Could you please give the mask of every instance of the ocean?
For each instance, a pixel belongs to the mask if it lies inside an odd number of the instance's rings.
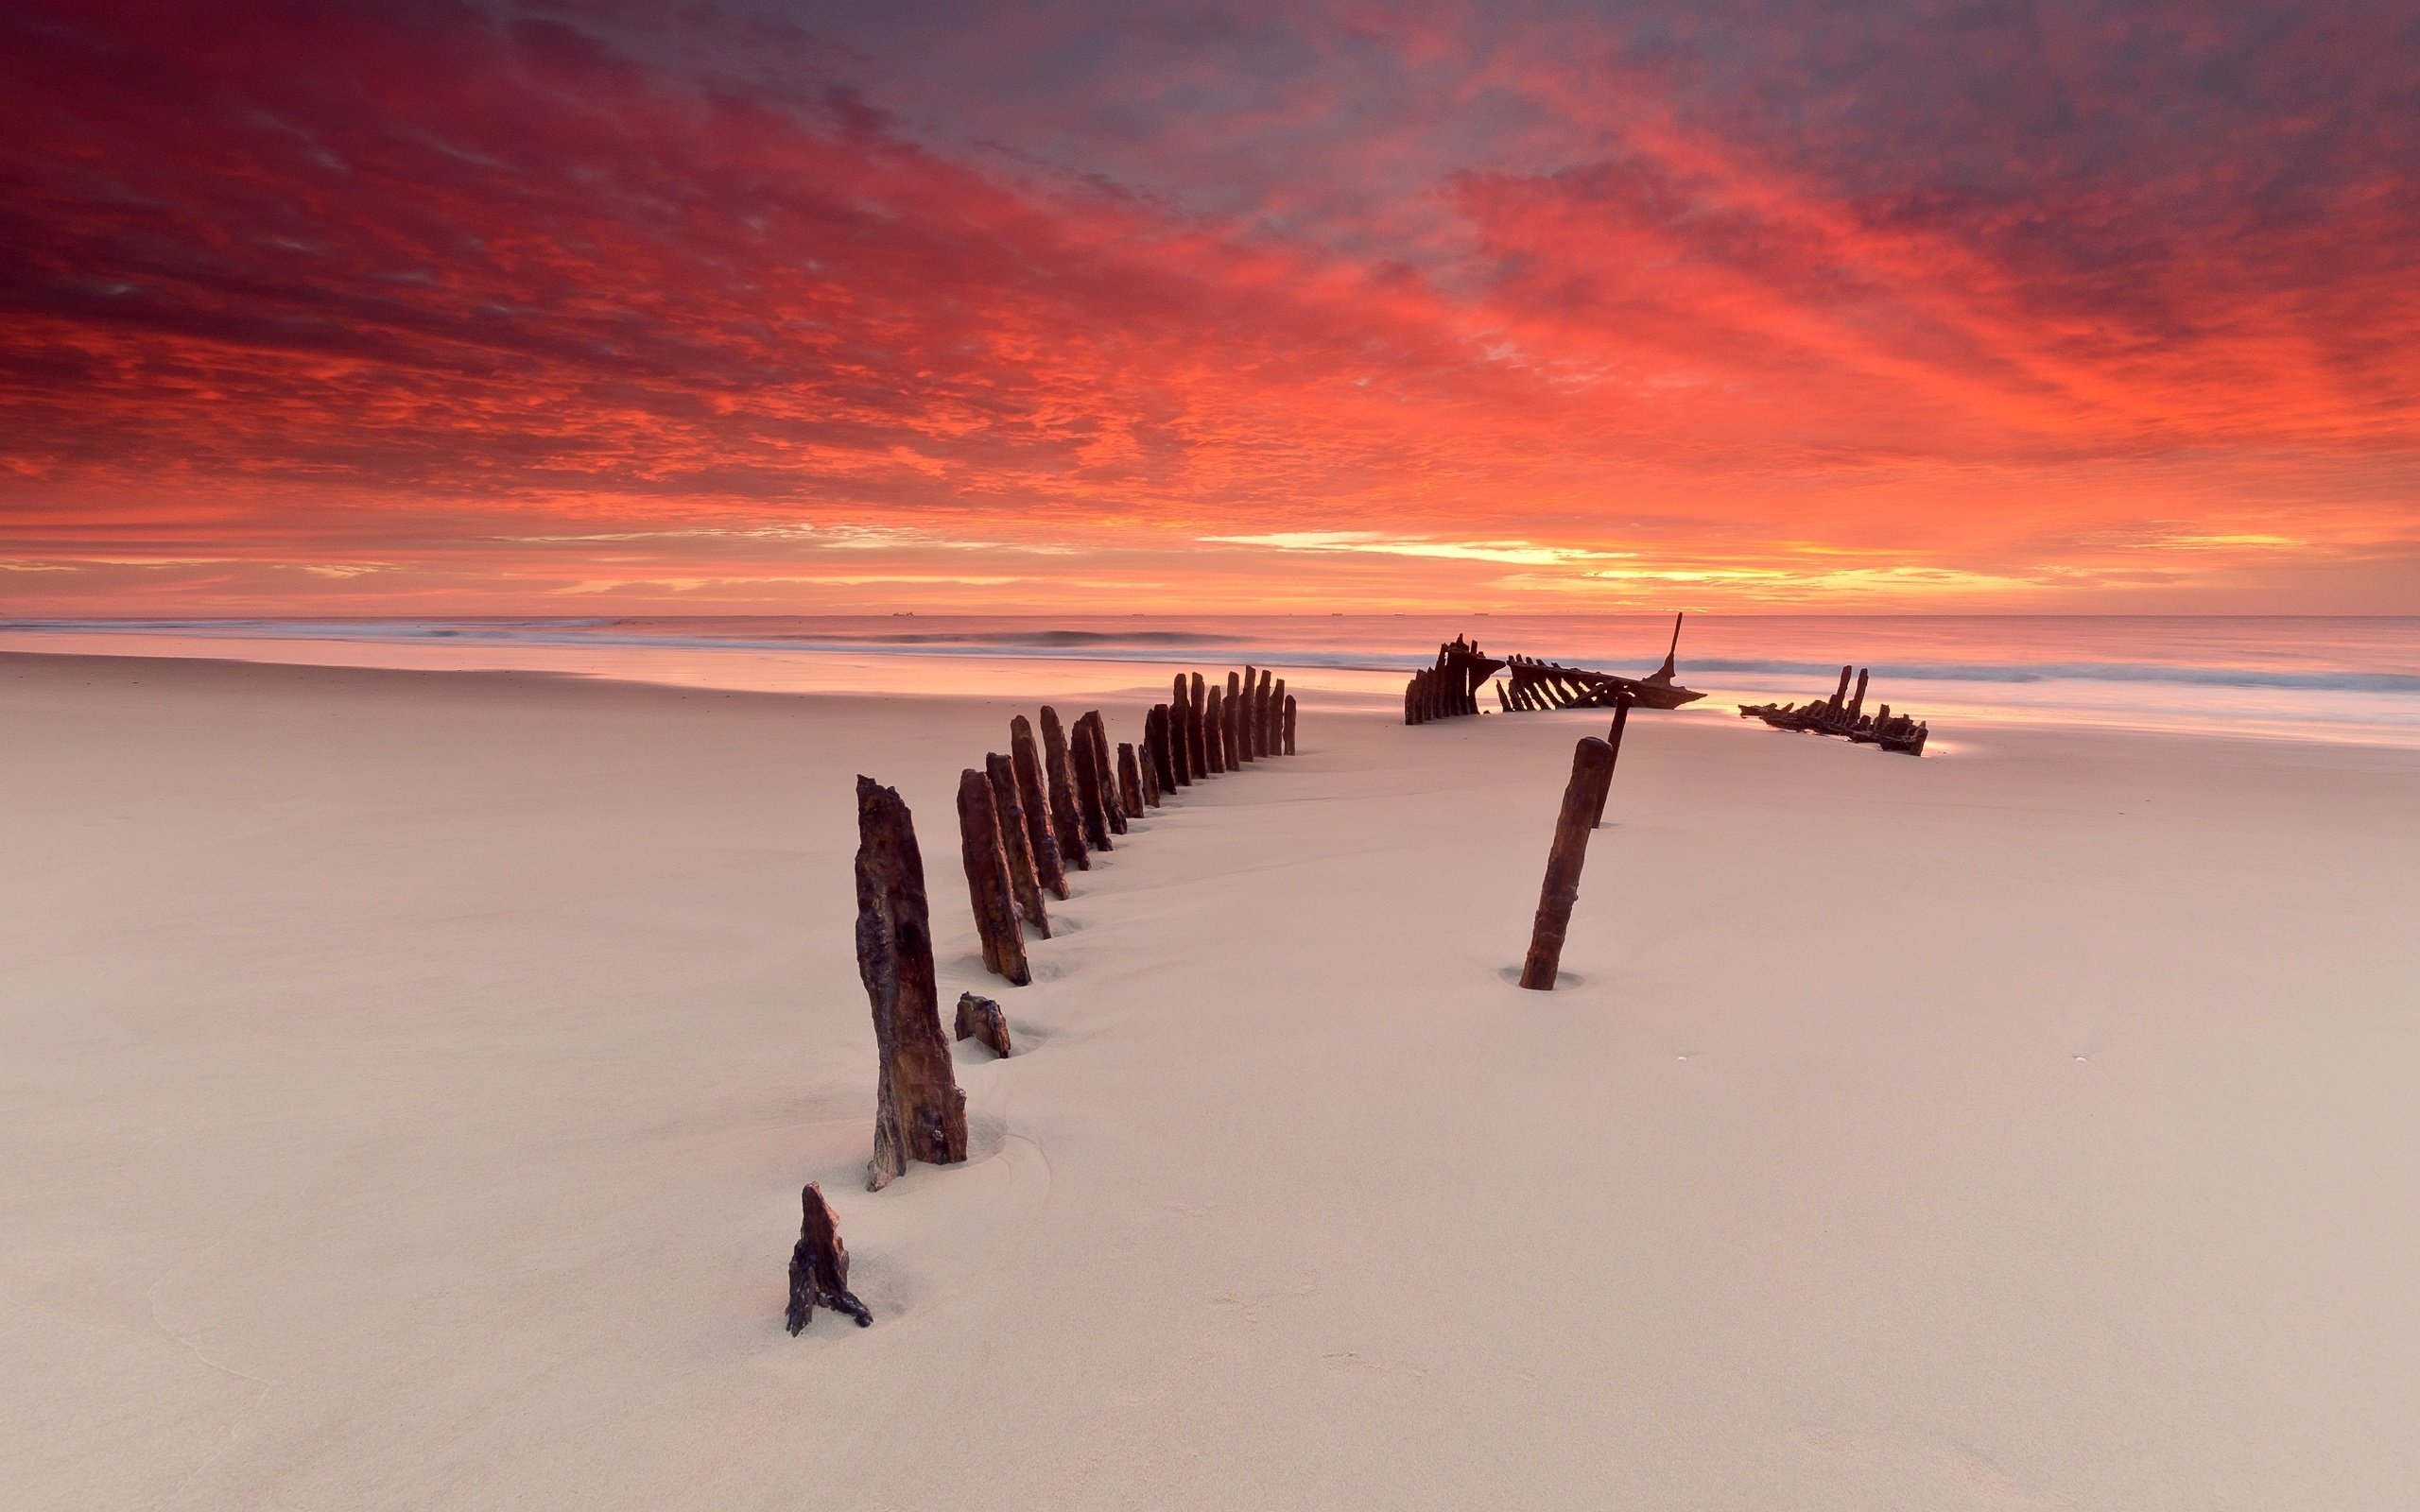
[[[1486,648],[1637,676],[1662,662],[1673,626],[1669,616],[1420,614],[1056,616],[661,616],[565,618],[324,618],[0,620],[0,649],[223,659],[344,666],[542,672],[689,686],[779,692],[1149,696],[1173,668],[1272,667],[1309,701],[1385,708],[1443,640],[1464,634]],[[1689,615],[1677,651],[1681,682],[1709,695],[1685,713],[1734,719],[1736,702],[1825,696],[1845,662],[1871,669],[1869,699],[1930,720],[1940,747],[1954,750],[1960,730],[2017,723],[2060,723],[2198,733],[2420,746],[2420,618],[2215,616]]]

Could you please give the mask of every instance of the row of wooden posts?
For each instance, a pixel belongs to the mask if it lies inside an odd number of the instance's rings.
[[[1177,675],[1169,700],[1150,710],[1140,742],[1111,745],[1099,711],[1082,713],[1070,730],[1048,705],[1040,710],[1040,744],[1025,715],[1011,718],[1010,754],[989,753],[982,768],[962,769],[957,797],[963,863],[986,969],[1019,987],[1032,980],[1023,930],[1050,937],[1046,895],[1068,899],[1067,871],[1090,869],[1092,853],[1111,851],[1130,823],[1192,784],[1270,757],[1295,755],[1296,702],[1270,672],[1250,667],[1227,674],[1223,688],[1198,673]],[[966,1159],[965,1106],[941,1021],[925,874],[910,813],[897,791],[861,775],[856,781],[860,841],[856,858],[857,964],[872,1007],[879,1057],[873,1148],[867,1190],[879,1191],[915,1160],[945,1165]],[[819,1185],[809,1183],[802,1192],[803,1222],[790,1264],[788,1332],[797,1334],[822,1304],[869,1325],[872,1315],[847,1287],[848,1259]],[[956,1039],[977,1039],[1004,1057],[1011,1048],[1006,1017],[994,1001],[966,992],[957,1005]]]

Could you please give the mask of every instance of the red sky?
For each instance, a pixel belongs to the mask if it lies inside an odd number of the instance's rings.
[[[2420,613],[2420,5],[1721,0],[1701,5],[256,5],[18,4],[0,19],[0,599],[9,614],[808,612],[889,609],[1829,609]]]

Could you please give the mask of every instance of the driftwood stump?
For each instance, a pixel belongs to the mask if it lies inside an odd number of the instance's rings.
[[[1204,681],[1201,674],[1190,674],[1185,732],[1188,757],[1193,774],[1197,780],[1213,772],[1209,763],[1210,739],[1204,728],[1206,707]]]
[[[955,1025],[955,1038],[959,1040],[976,1039],[1003,1059],[1011,1055],[1011,1040],[1003,1010],[995,1001],[965,991],[958,1002]]]
[[[1285,696],[1283,702],[1283,755],[1291,756],[1296,753],[1295,738],[1296,730],[1296,701],[1291,695]]]
[[[1077,808],[1083,840],[1092,850],[1105,851],[1112,850],[1101,788],[1101,777],[1087,723],[1088,716],[1080,716],[1072,731],[1070,758],[1075,784]]]
[[[958,799],[963,863],[985,967],[1015,985],[1029,985],[1030,974],[1018,924],[1014,893],[991,782],[987,773],[969,768],[962,770]]]
[[[995,752],[986,756],[986,774],[993,789],[994,806],[1017,911],[1043,939],[1051,936],[1039,871],[1031,848],[1030,833],[1011,759]]]
[[[802,1192],[803,1222],[790,1263],[786,1327],[793,1337],[807,1327],[819,1303],[854,1318],[860,1327],[871,1326],[871,1313],[847,1287],[849,1258],[838,1235],[836,1223],[817,1183],[808,1183]]]
[[[1226,754],[1227,729],[1221,689],[1214,684],[1207,689],[1205,713],[1205,753],[1208,773],[1219,776],[1229,769]]]
[[[1525,988],[1552,991],[1572,908],[1575,904],[1590,831],[1601,808],[1612,765],[1612,750],[1604,741],[1586,736],[1577,744],[1571,774],[1558,817],[1532,936],[1519,983]]]
[[[1121,742],[1117,747],[1118,772],[1121,796],[1125,801],[1126,816],[1130,819],[1143,817],[1145,802],[1145,784],[1143,771],[1133,744]]]
[[[1047,803],[1043,769],[1029,722],[1020,714],[1011,720],[1011,753],[1018,799],[1039,884],[1062,901],[1069,897],[1069,889]]]
[[[895,790],[857,777],[859,840],[855,868],[857,905],[856,946],[861,979],[869,994],[877,1042],[879,1073],[869,1190],[879,1190],[903,1172],[909,1159],[943,1165],[966,1159],[964,1097],[957,1087],[939,1016],[925,874],[909,812]]]
[[[1086,835],[1078,806],[1077,777],[1071,763],[1066,733],[1053,707],[1045,706],[1040,710],[1052,828],[1063,864],[1080,871],[1090,869]]]

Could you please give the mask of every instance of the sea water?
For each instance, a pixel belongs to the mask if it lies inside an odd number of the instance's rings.
[[[1310,701],[1385,708],[1443,639],[1466,635],[1492,655],[1515,654],[1639,676],[1664,660],[1674,626],[1669,616],[1420,614],[1003,617],[976,615],[0,620],[0,650],[211,657],[321,665],[540,672],[735,690],[857,693],[1150,696],[1174,668],[1271,667]],[[1737,702],[1828,696],[1844,663],[1871,669],[1867,700],[1929,720],[1938,733],[2014,722],[2083,724],[2159,730],[2420,746],[2420,618],[2192,616],[1689,615],[1677,647],[1678,680],[1709,696],[1685,713],[1735,720]]]

